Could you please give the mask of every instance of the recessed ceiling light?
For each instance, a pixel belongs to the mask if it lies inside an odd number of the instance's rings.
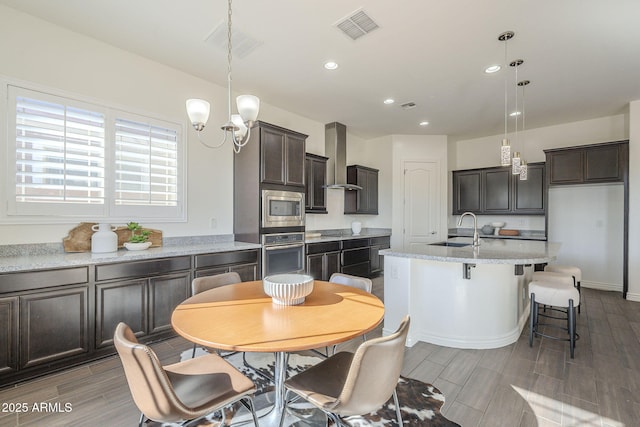
[[[338,68],[338,64],[336,62],[332,61],[329,61],[324,64],[324,68],[328,70],[334,70]]]
[[[418,124],[421,126],[426,126],[430,123],[427,121],[422,121]]]
[[[391,98],[388,98],[383,101],[386,105],[392,104],[396,101],[395,100]]]
[[[520,111],[516,111],[511,113],[510,114],[511,117],[519,116],[521,113]]]
[[[501,69],[501,66],[499,65],[491,65],[485,69],[485,73],[489,74],[497,72]]]

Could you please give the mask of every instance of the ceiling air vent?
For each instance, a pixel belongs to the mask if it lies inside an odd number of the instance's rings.
[[[380,27],[362,10],[357,10],[347,17],[340,21],[335,25],[349,37],[353,40],[355,40],[373,31]]]
[[[416,105],[414,102],[408,102],[400,105],[401,108],[407,110],[407,109],[411,109],[417,106]]]
[[[262,44],[262,43],[241,30],[234,26],[232,33],[232,54],[241,59],[246,57]],[[227,22],[221,21],[211,32],[205,39],[205,43],[209,44],[226,52],[227,48],[228,37],[227,30]]]

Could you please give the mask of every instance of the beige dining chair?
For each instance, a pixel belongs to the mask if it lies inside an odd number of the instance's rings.
[[[340,284],[357,288],[365,291],[371,294],[372,290],[372,281],[368,278],[350,275],[342,273],[333,273],[330,278],[329,282]]]
[[[162,366],[154,351],[149,347],[138,342],[132,330],[124,323],[119,323],[114,334],[114,343],[122,363],[131,394],[136,405],[141,412],[139,426],[143,426],[146,419],[164,423],[186,423],[200,418],[208,414],[221,410],[224,418],[223,407],[239,401],[251,412],[255,426],[259,425],[253,404],[252,396],[256,390],[254,383],[218,355],[213,354],[168,365]]]
[[[222,274],[200,277],[193,279],[192,284],[192,295],[194,295],[219,287],[227,285],[239,283],[242,281],[241,278],[237,272],[227,272]],[[193,344],[192,357],[194,359],[197,348],[197,344]],[[231,352],[229,353],[221,354],[222,357],[227,357],[237,352]]]
[[[372,294],[372,290],[373,284],[371,279],[363,277],[357,276],[341,273],[333,273],[330,277],[329,282],[353,287],[367,292]],[[331,354],[335,354],[337,347],[335,344],[332,348]],[[362,337],[363,341],[366,341],[366,334],[363,334]],[[330,355],[329,354],[329,350],[327,347],[326,352],[327,352],[326,356]],[[325,356],[321,352],[317,352],[321,355]]]
[[[328,358],[285,381],[287,395],[280,422],[282,427],[287,405],[300,397],[323,411],[332,419],[336,426],[342,426],[341,417],[366,414],[378,410],[393,395],[398,425],[403,425],[396,389],[403,363],[405,344],[411,319],[406,315],[395,333],[387,336],[369,340],[361,344],[355,352],[340,352]],[[288,401],[289,393],[295,393],[295,397]]]

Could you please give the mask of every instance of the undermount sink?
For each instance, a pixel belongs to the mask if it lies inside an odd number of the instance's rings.
[[[443,241],[445,242],[440,242],[428,244],[431,245],[436,246],[455,247],[464,247],[472,245],[468,243],[450,242]]]

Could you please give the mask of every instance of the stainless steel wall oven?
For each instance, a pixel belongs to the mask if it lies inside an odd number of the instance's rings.
[[[305,270],[305,252],[304,233],[278,233],[274,234],[266,234],[262,235],[262,277],[274,274],[285,273],[303,273]]]

